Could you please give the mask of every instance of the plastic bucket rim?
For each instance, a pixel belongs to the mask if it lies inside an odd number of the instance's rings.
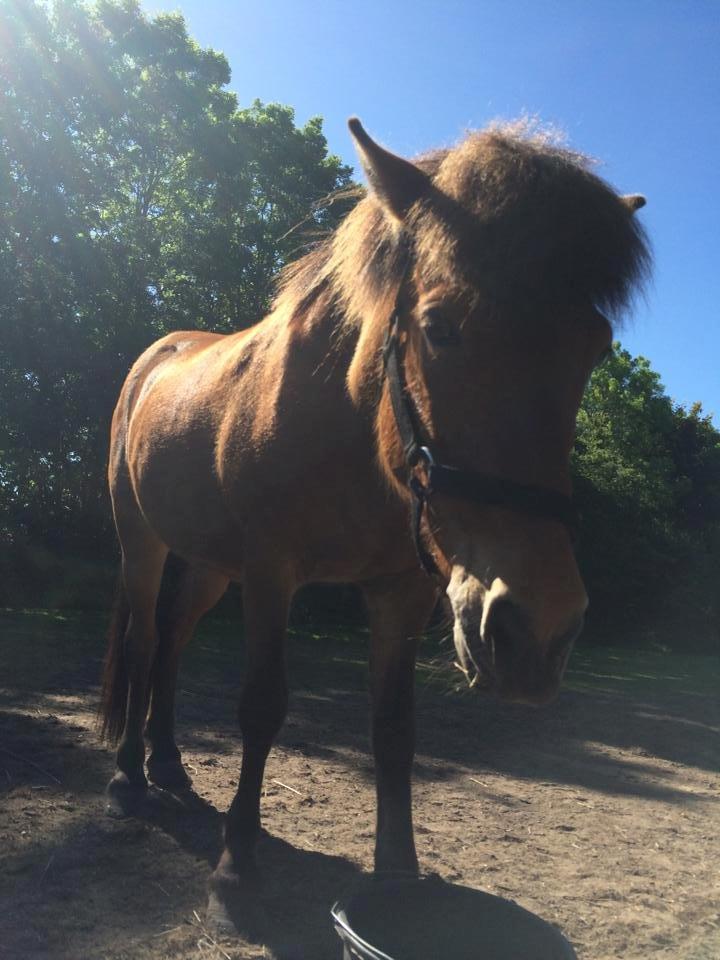
[[[379,949],[366,941],[355,932],[350,925],[345,912],[345,908],[339,900],[331,907],[331,916],[335,925],[336,930],[342,941],[348,941],[354,946],[362,950],[367,954],[368,960],[394,960],[394,958]]]
[[[350,924],[346,910],[358,894],[358,889],[335,902],[330,912],[337,933],[343,943],[348,944],[365,953],[363,960],[396,960],[396,958],[374,946],[357,934]],[[579,960],[572,944],[565,936],[563,932],[543,918],[522,907],[513,900],[478,890],[476,892],[504,902],[533,917],[548,928],[552,929],[559,940],[559,944],[567,953],[567,960]],[[412,879],[404,878],[407,882],[425,884],[429,881],[433,882],[446,883],[438,874],[431,874]],[[373,882],[381,884],[388,881],[373,878]]]

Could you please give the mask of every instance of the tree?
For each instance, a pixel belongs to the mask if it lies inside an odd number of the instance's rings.
[[[689,410],[678,406],[673,412],[674,418],[671,451],[676,476],[683,479],[678,488],[677,509],[686,527],[711,540],[720,526],[720,435],[714,427],[710,416],[704,415],[700,403],[694,403]]]
[[[674,424],[672,403],[665,393],[659,376],[644,357],[633,357],[616,343],[612,354],[594,373],[586,390],[578,417],[574,464],[577,477],[591,482],[595,488],[619,503],[631,505],[633,510],[664,511],[671,509],[674,497],[674,467],[668,440]]]
[[[579,559],[589,587],[593,618],[604,635],[611,628],[621,634],[636,632],[640,623],[666,623],[667,633],[683,623],[683,642],[694,643],[693,632],[710,632],[717,641],[718,613],[713,602],[720,586],[718,555],[720,524],[720,435],[697,404],[688,411],[671,403],[656,372],[644,357],[633,357],[616,343],[612,355],[592,376],[580,409],[573,463],[576,491],[583,518],[583,535]]]
[[[150,342],[169,330],[187,327],[231,331],[258,321],[268,308],[276,270],[299,252],[310,231],[333,227],[340,207],[320,201],[349,182],[350,170],[328,153],[319,118],[298,128],[291,108],[257,102],[242,111],[226,87],[231,76],[225,57],[190,40],[180,14],[146,17],[135,0],[100,0],[91,7],[77,0],[59,0],[51,6],[32,0],[0,0],[0,301],[0,498],[7,536],[22,531],[51,545],[97,547],[109,542],[104,476],[105,444],[112,407],[130,363]],[[292,230],[304,218],[309,229]]]

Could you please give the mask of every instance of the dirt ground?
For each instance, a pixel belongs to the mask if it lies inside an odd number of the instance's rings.
[[[368,747],[364,657],[361,637],[300,634],[293,638],[291,714],[267,770],[263,817],[270,837],[262,842],[263,896],[273,929],[265,945],[212,939],[203,923],[206,881],[219,849],[223,813],[232,797],[239,767],[240,742],[233,718],[242,660],[228,633],[209,626],[189,653],[180,687],[178,738],[195,790],[183,803],[171,799],[143,819],[114,820],[106,817],[103,790],[113,768],[113,757],[93,732],[102,645],[101,620],[7,613],[0,618],[0,791],[0,956],[13,960],[136,960],[303,957],[309,960],[338,960],[341,948],[329,921],[330,904],[371,868],[375,795]],[[582,960],[716,960],[720,959],[719,698],[707,676],[697,683],[670,659],[662,676],[603,672],[580,654],[570,675],[570,687],[551,708],[533,711],[453,692],[454,684],[425,663],[419,675],[415,810],[418,850],[423,869],[451,881],[510,898],[564,930]]]

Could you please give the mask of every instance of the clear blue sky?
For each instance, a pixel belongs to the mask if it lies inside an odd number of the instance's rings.
[[[360,5],[335,0],[143,0],[146,11],[181,10],[196,41],[224,52],[232,69],[231,86],[244,106],[256,98],[293,105],[298,124],[317,114],[323,117],[330,150],[356,166],[345,118],[357,113],[373,135],[394,151],[410,156],[431,147],[452,144],[468,127],[480,127],[490,119],[531,113],[565,128],[572,145],[603,160],[600,172],[623,192],[644,192],[649,204],[640,214],[655,245],[656,271],[646,304],[641,304],[620,339],[632,353],[648,356],[674,400],[687,404],[699,399],[720,427],[720,0],[423,0],[366,0]]]

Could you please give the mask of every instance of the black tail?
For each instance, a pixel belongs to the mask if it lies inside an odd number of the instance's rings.
[[[102,738],[113,744],[117,743],[121,736],[124,728],[128,687],[128,679],[124,653],[124,640],[129,620],[130,611],[122,577],[119,573],[116,589],[110,626],[108,632],[108,645],[105,659],[99,717]]]

